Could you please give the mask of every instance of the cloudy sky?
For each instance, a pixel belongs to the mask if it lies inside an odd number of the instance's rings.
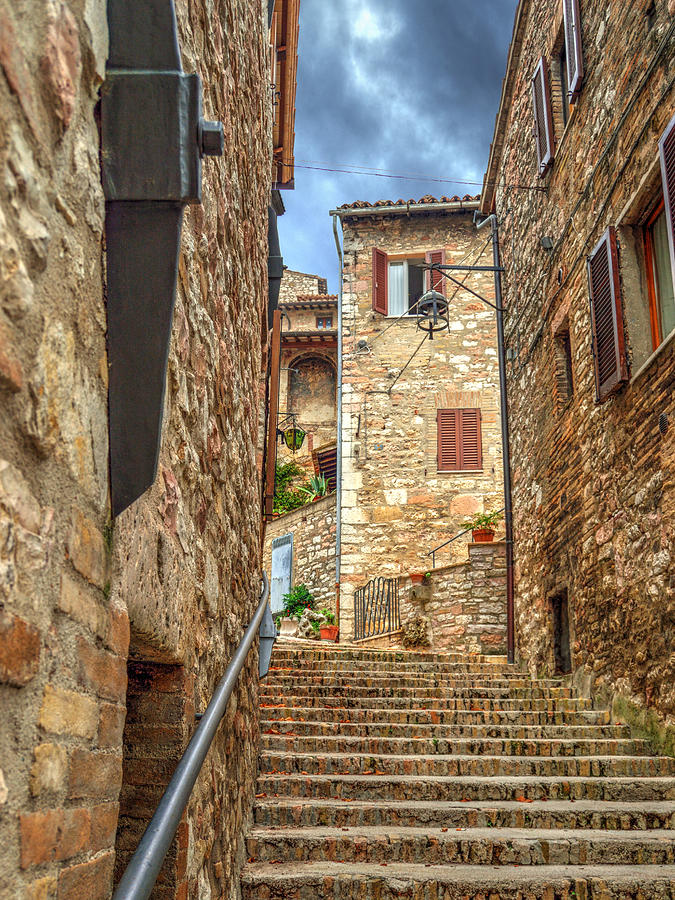
[[[284,262],[291,268],[328,277],[330,292],[337,291],[337,264],[329,210],[351,201],[478,193],[481,185],[459,182],[482,182],[497,109],[517,0],[301,0],[295,151],[295,190],[283,192],[287,213],[278,221]],[[423,175],[426,179],[403,179],[330,171],[354,166],[405,175]]]

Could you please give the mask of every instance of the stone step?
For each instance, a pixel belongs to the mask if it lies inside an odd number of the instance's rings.
[[[383,721],[416,724],[451,724],[468,725],[472,724],[553,725],[579,725],[608,724],[610,716],[607,710],[578,710],[572,711],[483,709],[479,711],[442,709],[435,707],[426,707],[418,709],[389,707],[353,708],[347,709],[344,705],[331,707],[325,706],[295,707],[274,705],[263,708],[266,719],[293,721],[317,721],[321,722],[340,721],[365,723]]]
[[[305,799],[281,797],[256,800],[254,811],[255,825],[278,827],[315,827],[319,826],[346,827],[378,826],[516,828],[622,830],[675,829],[675,802],[567,801],[501,801],[498,806],[488,801],[465,802],[356,800],[347,803],[330,799]]]
[[[340,799],[348,802],[352,800],[416,800],[467,801],[481,800],[500,801],[553,799],[628,801],[644,802],[675,800],[675,777],[643,777],[638,779],[626,777],[593,777],[579,776],[564,778],[552,776],[495,776],[434,776],[416,777],[408,775],[290,775],[260,774],[255,795],[326,798]]]
[[[675,832],[665,830],[608,832],[566,829],[555,830],[506,828],[423,828],[374,826],[367,828],[314,827],[277,829],[255,828],[248,835],[246,852],[250,862],[307,862],[324,860],[330,862],[379,864],[406,863],[432,865],[508,866],[649,865],[667,866],[675,864]]]
[[[275,753],[267,751],[260,756],[260,771],[265,774],[344,775],[410,776],[419,777],[435,776],[442,777],[472,776],[483,777],[539,776],[566,777],[618,777],[637,778],[675,775],[675,759],[667,757],[598,756],[590,757],[435,755],[430,756],[394,755],[360,755],[325,752],[319,755],[313,754]]]
[[[261,684],[278,688],[320,685],[331,685],[353,689],[361,687],[388,687],[443,686],[458,692],[481,688],[489,694],[501,691],[514,692],[524,690],[539,692],[551,691],[552,695],[573,696],[573,689],[570,684],[553,679],[532,681],[529,677],[497,678],[493,676],[455,675],[445,675],[437,672],[421,674],[379,673],[358,673],[336,670],[330,673],[321,670],[317,673],[304,672],[300,670],[283,670],[284,674],[278,672],[270,673]]]
[[[403,689],[399,692],[395,689],[367,688],[353,694],[335,693],[335,687],[320,687],[315,690],[304,691],[290,694],[281,690],[264,690],[260,696],[261,708],[278,705],[301,707],[315,706],[352,709],[385,708],[407,709],[426,708],[475,711],[498,710],[572,711],[592,708],[591,701],[586,699],[509,697],[503,698],[487,697],[479,693],[472,697],[459,697],[440,688],[426,689]]]
[[[496,668],[516,669],[513,665],[507,663],[505,655],[449,652],[368,649],[363,647],[323,646],[299,648],[277,641],[272,656],[272,666],[286,664],[290,661],[302,666],[307,661],[315,661],[325,665],[332,663],[341,665],[348,661],[355,661],[360,664],[366,664],[370,662],[401,663],[484,664]]]
[[[262,746],[265,751],[281,753],[310,753],[317,754],[330,753],[415,755],[438,754],[480,755],[581,757],[586,756],[651,756],[650,744],[644,740],[534,739],[453,739],[434,737],[423,738],[409,737],[348,737],[340,735],[309,735],[305,736],[262,734]]]
[[[321,861],[308,863],[268,864],[250,864],[244,868],[241,882],[243,900],[344,900],[480,900],[572,900],[672,900],[675,889],[675,866],[543,866],[519,867],[433,866],[394,864],[334,863]]]
[[[389,720],[380,720],[365,722],[356,722],[339,720],[327,721],[295,719],[291,717],[270,719],[268,710],[264,710],[265,718],[261,720],[261,728],[264,735],[309,736],[318,738],[322,736],[416,738],[480,739],[493,738],[515,740],[528,740],[532,739],[557,740],[564,739],[575,740],[630,739],[630,729],[624,725],[523,725],[512,723],[506,725],[478,724],[434,724],[428,716],[423,723],[396,722]]]
[[[270,672],[286,669],[299,669],[305,672],[332,670],[367,672],[411,673],[438,672],[465,674],[477,674],[481,673],[498,677],[508,677],[512,676],[527,677],[528,673],[524,673],[515,666],[502,662],[490,662],[487,657],[482,659],[473,659],[469,657],[453,658],[445,656],[436,659],[405,658],[401,660],[377,657],[367,658],[337,658],[330,660],[324,660],[311,658],[299,659],[291,657],[281,658],[272,657]]]

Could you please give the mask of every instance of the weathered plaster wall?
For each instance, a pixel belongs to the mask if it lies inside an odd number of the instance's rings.
[[[271,573],[271,552],[273,539],[291,533],[293,534],[293,558],[292,585],[304,583],[317,600],[317,608],[325,607],[336,611],[335,566],[336,496],[332,494],[317,501],[273,519],[266,525],[263,565],[269,577]]]
[[[231,0],[177,5],[185,70],[203,76],[205,115],[225,122],[226,157],[204,165],[204,204],[186,212],[158,483],[110,528],[108,490],[106,322],[102,247],[104,216],[95,110],[107,53],[106,3],[27,0],[19,5],[0,0],[0,630],[0,831],[0,892],[10,898],[106,898],[111,891],[119,795],[129,798],[129,770],[122,772],[130,613],[134,672],[148,658],[161,671],[180,670],[172,698],[181,705],[179,749],[194,730],[194,708],[201,710],[257,603],[260,572],[258,482],[255,465],[256,382],[260,371],[261,312],[265,301],[270,145],[266,4]],[[192,896],[231,896],[236,840],[252,792],[256,749],[256,662],[252,656],[195,793],[179,837],[183,844],[174,885]],[[157,736],[146,756],[145,785],[159,782],[162,706],[147,709],[144,734]]]
[[[341,583],[343,635],[349,635],[353,625],[353,592],[372,578],[430,569],[429,551],[460,530],[462,521],[473,511],[502,508],[501,444],[498,405],[498,372],[494,312],[461,289],[452,299],[450,330],[425,343],[396,384],[388,391],[422,339],[414,318],[395,321],[372,311],[372,247],[391,253],[413,253],[446,248],[448,264],[469,257],[468,262],[490,265],[491,255],[484,249],[485,237],[474,229],[470,210],[445,216],[400,216],[344,219],[343,342],[343,474]],[[483,472],[445,473],[437,472],[436,413],[437,408],[480,407],[482,411]],[[490,300],[494,296],[491,272],[471,275],[470,287]],[[358,348],[358,341],[366,340],[371,350]]]
[[[658,191],[657,143],[675,109],[675,95],[668,66],[673,54],[673,4],[657,0],[651,30],[646,15],[649,3],[610,4],[591,0],[580,4],[585,73],[581,94],[566,128],[555,114],[556,154],[550,173],[539,179],[532,130],[530,78],[542,53],[549,59],[560,29],[560,3],[525,4],[520,40],[522,54],[513,80],[514,94],[504,126],[505,148],[498,167],[496,208],[502,227],[507,344],[517,355],[508,370],[515,517],[517,637],[519,652],[533,671],[553,670],[553,594],[566,588],[570,607],[573,669],[587,688],[600,693],[618,692],[639,707],[650,707],[671,720],[675,714],[675,634],[672,560],[675,553],[674,429],[660,435],[657,419],[662,411],[671,416],[675,346],[671,340],[641,373],[636,364],[646,300],[645,274],[631,253],[632,226],[639,226]],[[621,277],[625,305],[623,322],[631,363],[631,382],[604,404],[596,404],[585,259],[609,224],[618,226]],[[569,327],[574,391],[570,400],[562,403],[555,386],[555,336]],[[542,235],[551,235],[556,247],[548,254],[538,243]],[[510,190],[515,183],[545,187],[547,192]]]

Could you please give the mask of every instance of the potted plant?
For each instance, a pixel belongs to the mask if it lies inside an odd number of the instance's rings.
[[[283,609],[276,617],[277,628],[281,631],[281,622],[285,619],[288,625],[293,619],[299,620],[306,608],[314,609],[315,601],[313,596],[306,585],[301,583],[297,585],[288,593],[282,596],[283,604]]]
[[[480,513],[473,516],[472,519],[462,523],[464,528],[472,530],[472,537],[474,542],[489,542],[493,540],[497,524],[503,517],[503,511],[499,510],[500,511]]]
[[[326,496],[328,492],[328,484],[326,479],[324,476],[314,474],[307,483],[308,487],[299,487],[298,489],[309,496],[311,501],[314,502],[322,497]]]
[[[420,584],[429,582],[431,577],[431,572],[427,571],[423,573],[409,573],[412,584]]]
[[[334,613],[326,608],[320,610],[320,612],[326,619],[326,623],[320,625],[320,634],[321,640],[326,640],[334,642],[337,641],[339,630],[338,626],[335,623],[336,619]]]

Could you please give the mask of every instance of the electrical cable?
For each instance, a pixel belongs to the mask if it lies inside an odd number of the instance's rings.
[[[295,158],[290,160],[282,158],[279,160],[282,164],[302,169],[323,171],[334,173],[386,178],[397,180],[422,181],[449,184],[459,184],[482,187],[495,185],[497,182],[487,182],[447,177],[395,173],[390,171],[370,169],[368,167],[344,164],[342,168],[335,167],[341,164],[312,165],[299,163]],[[545,192],[546,188],[540,185],[525,185],[516,184],[510,185],[511,189]]]

